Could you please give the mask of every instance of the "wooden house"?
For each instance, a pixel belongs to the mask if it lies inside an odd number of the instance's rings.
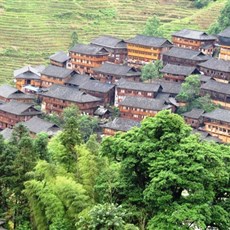
[[[185,122],[191,126],[192,127],[197,129],[198,128],[199,128],[202,123],[203,120],[202,115],[204,112],[205,111],[201,109],[197,109],[195,108],[190,111],[182,114],[182,115],[184,118]]]
[[[189,66],[175,65],[171,64],[167,64],[166,67],[165,65],[161,71],[163,73],[163,77],[165,80],[179,82],[183,82],[187,76],[191,75],[200,74],[200,71],[195,67]]]
[[[72,70],[68,69],[57,66],[51,65],[50,65],[44,69],[41,73],[41,85],[44,89],[45,88],[49,87],[54,84],[58,84],[63,85],[70,80],[70,78],[76,73]]]
[[[116,85],[115,98],[115,103],[116,107],[126,96],[135,96],[149,98],[155,98],[159,92],[160,93],[162,90],[162,88],[160,84],[158,83],[147,83],[137,82],[127,81],[123,79],[122,79],[118,81]]]
[[[103,83],[99,81],[95,80],[89,80],[79,86],[80,91],[81,91],[85,92],[91,95],[102,99],[102,103],[105,105],[109,104],[112,105],[114,104],[115,89],[115,85],[107,83]]]
[[[198,64],[206,61],[210,59],[211,57],[206,55],[203,53],[199,51],[185,48],[173,47],[168,51],[163,53],[163,57],[162,57],[164,65],[169,64],[177,65],[188,66],[196,67],[197,65]]]
[[[26,66],[24,67],[14,71],[14,77],[16,84],[16,88],[19,90],[23,90],[23,87],[29,85],[40,88],[39,87],[41,86],[41,81],[40,76],[41,78],[41,72],[44,70],[45,66],[32,67],[30,66]]]
[[[217,137],[223,141],[223,142],[228,143],[230,142],[230,112],[229,110],[221,109],[217,109],[213,111],[208,113],[205,113],[201,116],[203,116],[204,127],[203,129],[207,132],[211,134],[212,136]]]
[[[225,30],[218,34],[218,42],[220,46],[220,49],[219,58],[225,60],[230,60],[230,27],[226,28]]]
[[[211,77],[217,81],[228,83],[230,82],[230,61],[220,60],[222,59],[220,59],[213,58],[205,62],[199,64],[199,69],[203,74]]]
[[[120,118],[115,118],[114,120],[103,125],[100,126],[103,128],[103,134],[107,136],[112,136],[116,134],[116,133],[120,131],[121,132],[126,132],[133,128],[134,127],[140,127],[140,122],[136,121],[135,121],[132,119],[122,118],[118,117]]]
[[[200,95],[203,96],[207,94],[211,96],[212,102],[226,109],[230,109],[230,84],[228,84],[220,82],[214,80],[210,80],[205,83],[201,85],[200,90]]]
[[[92,76],[96,79],[102,82],[112,83],[116,83],[119,80],[123,78],[131,81],[140,81],[141,72],[134,68],[126,65],[123,65],[108,63],[107,62],[96,68],[93,68],[93,71]]]
[[[35,98],[34,95],[30,95],[26,94],[19,90],[11,86],[7,85],[1,85],[0,88],[0,101],[5,102],[9,102],[13,100],[21,102],[30,103],[34,102]]]
[[[61,67],[68,68],[68,66],[70,58],[65,52],[61,51],[57,52],[49,57],[50,60],[50,64],[53,65]]]
[[[64,84],[68,86],[78,87],[86,82],[90,80],[94,80],[94,78],[86,74],[75,74]]]
[[[80,110],[83,114],[84,113],[92,115],[99,105],[101,105],[101,99],[93,96],[81,91],[79,91],[79,89],[75,87],[66,86],[62,85],[52,85],[47,92],[41,94],[42,100],[42,110],[47,113],[55,113],[59,115],[61,115],[63,111],[63,109],[72,105],[76,105]]]
[[[127,57],[127,45],[125,41],[121,39],[111,36],[105,35],[107,36],[101,36],[92,40],[90,44],[105,48],[109,53],[108,57],[108,61],[114,63],[121,64],[125,62]]]
[[[207,55],[212,55],[214,50],[215,46],[216,37],[209,35],[206,33],[202,31],[193,30],[187,29],[183,29],[183,30],[176,32],[173,34],[172,35],[172,41],[175,46],[183,48],[187,48],[200,51]]]
[[[16,124],[20,122],[26,121],[33,117],[41,114],[41,111],[35,109],[33,104],[24,103],[15,101],[10,101],[10,102],[0,105],[0,129],[11,128]]]
[[[135,37],[130,39],[126,40],[127,45],[128,53],[127,61],[130,66],[134,66],[138,68],[142,67],[143,65],[156,60],[161,60],[162,58],[162,53],[167,51],[173,46],[171,42],[168,40],[164,38],[160,38],[151,36],[141,35],[136,35]]]
[[[94,45],[90,44],[88,45],[78,44],[69,50],[69,55],[71,58],[70,63],[71,61],[72,69],[81,74],[86,73],[90,74],[91,72],[92,74],[92,68],[98,67],[102,65],[104,62],[108,61],[109,52],[106,49],[99,46]]]
[[[160,111],[166,109],[170,109],[171,111],[171,107],[170,105],[166,105],[165,100],[150,98],[138,97],[134,97],[126,96],[119,104],[120,115],[122,118],[126,118],[135,120],[140,121],[149,116],[153,117],[154,116]]]

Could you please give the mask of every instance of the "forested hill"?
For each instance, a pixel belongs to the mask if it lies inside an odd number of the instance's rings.
[[[91,38],[104,34],[116,35],[123,38],[127,38],[142,32],[146,19],[154,15],[158,17],[164,25],[162,27],[167,37],[172,32],[184,28],[207,29],[212,22],[218,17],[220,9],[223,7],[226,0],[218,0],[209,4],[209,6],[199,10],[191,6],[192,1],[186,0],[105,0],[50,0],[46,1],[42,0],[0,0],[0,52],[1,56],[0,75],[0,82],[12,82],[12,70],[28,64],[44,64],[51,53],[60,50],[66,50],[70,43],[70,38],[73,31],[78,32],[80,42],[89,42]]]

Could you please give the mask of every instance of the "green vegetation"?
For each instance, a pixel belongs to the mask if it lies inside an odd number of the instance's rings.
[[[153,63],[149,63],[143,66],[141,70],[141,79],[144,81],[148,80],[150,81],[154,79],[160,78],[162,77],[162,73],[160,71],[163,67],[163,62],[159,60],[157,60]]]
[[[145,26],[143,33],[144,34],[149,36],[162,37],[164,36],[162,30],[160,28],[161,23],[160,23],[159,19],[155,16],[153,17],[148,19]]]
[[[0,53],[1,57],[0,76],[0,82],[7,82],[12,83],[13,70],[29,64],[34,65],[44,64],[48,62],[48,57],[55,52],[61,50],[67,50],[71,41],[71,35],[76,31],[81,42],[88,42],[93,38],[103,34],[108,34],[124,38],[128,38],[142,32],[147,19],[156,15],[162,23],[161,29],[165,35],[169,37],[172,32],[184,28],[207,29],[217,18],[226,0],[219,0],[210,4],[206,7],[200,10],[195,9],[192,5],[191,1],[187,0],[176,1],[150,0],[143,1],[129,0],[122,1],[114,0],[115,1],[107,0],[102,1],[96,0],[90,0],[86,1],[80,0],[69,1],[61,0],[50,0],[45,2],[41,0],[33,0],[29,1],[19,0],[0,0]]]

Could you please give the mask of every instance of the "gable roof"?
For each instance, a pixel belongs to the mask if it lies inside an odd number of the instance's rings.
[[[212,119],[225,122],[230,123],[230,110],[227,110],[218,108],[218,109],[213,110],[212,112],[206,113],[205,113],[202,115],[203,117]]]
[[[19,90],[11,86],[7,85],[1,85],[0,88],[0,97],[8,98],[13,94],[19,91]]]
[[[57,85],[53,84],[49,89],[48,92],[42,93],[43,96],[48,97],[55,98],[72,102],[82,103],[93,102],[101,101],[101,99],[90,95],[85,93],[86,92],[79,91],[79,89],[75,87],[61,85]]]
[[[202,67],[215,70],[217,71],[221,71],[230,73],[230,61],[228,61],[220,59],[214,58],[212,58],[210,59],[205,62],[199,64],[200,67]]]
[[[84,44],[76,44],[76,45],[68,51],[73,52],[74,52],[82,54],[91,55],[107,55],[109,54],[107,50],[105,48],[98,46],[90,44],[86,45]]]
[[[107,83],[103,83],[97,80],[89,80],[79,86],[79,89],[85,90],[89,90],[92,91],[105,93],[110,91],[111,89],[115,87],[115,85]]]
[[[61,78],[65,78],[72,74],[75,71],[73,70],[67,69],[62,67],[51,65],[48,66],[43,70],[41,74],[44,75],[52,77]]]
[[[167,73],[176,75],[180,75],[187,76],[193,74],[200,74],[199,70],[195,67],[183,66],[179,65],[167,64],[166,67],[165,65],[161,71],[163,73]]]
[[[191,110],[191,111],[183,113],[182,115],[185,117],[194,118],[195,119],[199,119],[202,115],[204,112],[205,111],[201,109],[197,109],[195,108]]]
[[[203,53],[199,51],[185,48],[173,47],[171,49],[163,53],[163,56],[168,56],[175,57],[183,59],[195,60],[200,61],[205,61],[210,59],[211,57],[206,55]]]
[[[49,59],[54,61],[56,62],[63,63],[69,60],[70,58],[64,51],[61,51],[57,52],[49,57]]]
[[[168,40],[164,38],[154,37],[152,36],[140,35],[141,34],[137,35],[133,38],[126,40],[127,43],[135,44],[139,45],[155,47],[170,47],[174,45]]]
[[[69,85],[79,86],[88,81],[91,79],[93,80],[91,76],[84,74],[76,74],[74,75],[64,84]]]
[[[117,88],[128,89],[139,91],[154,92],[158,92],[161,87],[162,86],[158,83],[146,83],[138,82],[128,81],[124,79],[120,79],[117,83],[116,82]]]
[[[112,64],[112,63],[105,62],[99,67],[93,68],[93,71],[102,73],[107,74],[122,76],[137,76],[141,75],[141,72],[136,70],[136,69],[127,65]]]
[[[127,131],[134,127],[140,127],[140,122],[129,119],[123,118],[115,118],[114,120],[103,125],[100,125],[102,126],[100,127],[107,128],[119,131]]]
[[[29,66],[25,66],[21,68],[14,71],[14,77],[17,79],[32,79],[39,80],[41,75],[40,73],[41,71],[44,67],[43,66],[33,67]]]
[[[181,88],[181,83],[175,82],[166,81],[162,79],[157,79],[152,82],[159,83],[162,87],[163,88],[162,91],[164,93],[177,95],[180,92]]]
[[[230,38],[230,27],[227,27],[227,28],[218,34],[218,36],[226,37]]]
[[[111,36],[107,35],[103,35],[105,36],[101,36],[96,38],[91,41],[91,44],[100,46],[108,48],[122,48],[122,49],[126,48],[127,45],[126,44],[124,40]]]
[[[200,88],[206,90],[217,92],[221,93],[222,94],[226,94],[230,95],[230,84],[219,82],[214,80],[210,80],[208,81],[202,85],[201,86]]]
[[[213,35],[208,35],[208,34],[202,31],[193,30],[189,29],[183,29],[183,30],[173,33],[172,36],[175,36],[185,38],[196,40],[216,40],[216,37],[212,36]]]

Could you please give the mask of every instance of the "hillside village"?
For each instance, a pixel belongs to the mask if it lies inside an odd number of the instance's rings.
[[[184,29],[173,34],[171,40],[151,36],[141,35],[125,40],[110,36],[101,36],[92,40],[89,44],[77,44],[66,53],[61,50],[50,56],[50,63],[47,67],[43,65],[37,66],[23,66],[19,69],[15,70],[13,74],[15,87],[4,85],[0,86],[0,125],[1,133],[6,139],[10,136],[13,128],[17,123],[21,122],[29,129],[32,136],[40,132],[46,132],[52,137],[60,128],[55,124],[42,119],[42,114],[50,114],[54,113],[61,116],[64,109],[75,104],[83,114],[99,117],[104,136],[113,135],[118,131],[126,132],[135,126],[140,126],[140,122],[146,117],[155,115],[162,110],[169,110],[176,113],[180,107],[184,107],[185,103],[176,97],[180,93],[182,84],[189,75],[200,75],[200,96],[210,95],[212,102],[219,107],[210,112],[206,112],[201,109],[193,109],[182,114],[186,122],[194,128],[194,132],[200,133],[202,139],[214,141],[220,143],[230,143],[230,26],[216,36],[209,35],[205,32],[188,29]],[[144,82],[141,77],[141,70],[145,65],[155,62],[160,59],[163,63],[163,67],[160,71],[164,77]],[[119,109],[119,117],[112,118],[114,107]],[[41,110],[35,105],[35,101],[40,106]]]

